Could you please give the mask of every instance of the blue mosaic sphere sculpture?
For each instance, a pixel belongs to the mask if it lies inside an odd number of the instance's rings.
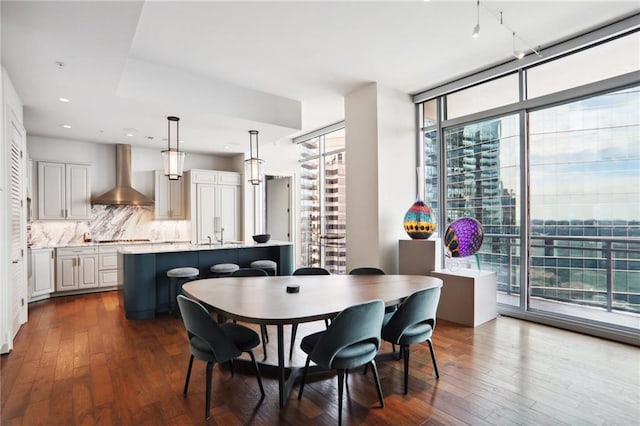
[[[447,228],[444,238],[444,244],[447,249],[449,257],[466,257],[475,254],[480,248],[482,244],[484,235],[483,228],[479,221],[470,217],[463,217],[453,221]]]
[[[411,239],[427,239],[436,231],[436,224],[434,220],[434,214],[432,209],[421,200],[416,200],[412,205],[404,216],[404,228]]]

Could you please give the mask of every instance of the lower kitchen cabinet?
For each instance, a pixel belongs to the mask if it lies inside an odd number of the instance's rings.
[[[99,287],[114,287],[118,285],[118,267],[117,260],[118,258],[117,253],[120,248],[119,246],[100,246],[98,250],[99,255],[98,262]]]
[[[99,286],[98,250],[97,247],[74,247],[72,248],[60,248],[56,249],[56,291],[63,291],[95,288]]]
[[[50,248],[44,248],[42,249],[31,249],[30,254],[28,276],[28,299],[30,302],[46,298],[55,290],[54,283],[54,249]]]

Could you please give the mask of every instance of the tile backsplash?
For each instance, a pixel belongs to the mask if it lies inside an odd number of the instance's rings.
[[[127,206],[93,205],[91,214],[92,219],[88,221],[73,221],[69,220],[55,221],[33,221],[30,225],[29,244],[34,247],[59,246],[71,244],[82,243],[84,234],[90,233],[93,241],[127,239],[148,239],[152,241],[190,241],[191,231],[190,221],[184,220],[154,220],[154,207]]]

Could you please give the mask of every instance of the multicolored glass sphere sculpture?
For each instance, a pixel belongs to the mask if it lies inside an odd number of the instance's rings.
[[[434,220],[434,214],[432,209],[421,200],[416,200],[412,205],[404,216],[404,228],[411,239],[427,239],[436,231],[436,224]]]
[[[453,257],[466,257],[475,254],[480,248],[482,244],[484,235],[483,228],[479,221],[470,217],[463,217],[453,221],[447,228],[444,238],[444,244],[448,251],[448,256]]]

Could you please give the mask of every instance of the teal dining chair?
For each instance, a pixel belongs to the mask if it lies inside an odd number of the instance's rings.
[[[441,287],[418,290],[412,294],[401,303],[396,311],[385,315],[381,332],[382,339],[395,345],[399,345],[404,362],[404,394],[408,394],[408,376],[410,345],[424,342],[428,342],[435,375],[439,379],[439,374],[433,344],[431,339],[436,326],[436,314],[441,292]]]
[[[381,341],[380,331],[384,314],[384,303],[380,300],[372,300],[346,308],[337,315],[326,330],[314,333],[303,338],[300,345],[302,350],[307,353],[307,357],[299,390],[298,399],[302,398],[307,371],[311,361],[323,368],[337,370],[338,382],[338,424],[342,423],[342,403],[345,377],[349,369],[371,364],[381,408],[385,405],[375,360]]]
[[[231,273],[230,277],[255,277],[253,276],[261,277],[265,277],[269,275],[265,270],[261,269],[251,268],[240,268]],[[262,345],[263,347],[263,360],[267,360],[267,354],[266,343],[268,343],[269,339],[267,330],[266,325],[260,323]]]
[[[316,275],[332,275],[327,269],[320,267],[302,267],[295,270],[292,274],[293,276]],[[293,352],[295,345],[295,341],[297,332],[298,324],[292,324],[291,336],[290,349],[290,359],[292,358]],[[325,319],[325,324],[328,328],[329,321]]]
[[[213,366],[217,363],[229,362],[238,357],[244,352],[248,353],[253,363],[261,394],[263,399],[265,394],[259,370],[252,349],[260,344],[259,335],[252,330],[244,326],[232,323],[217,324],[203,305],[183,295],[177,295],[179,309],[187,332],[190,350],[190,357],[183,394],[186,398],[194,357],[207,362],[206,373],[206,390],[205,415],[206,419],[210,419],[210,409],[213,372]]]

